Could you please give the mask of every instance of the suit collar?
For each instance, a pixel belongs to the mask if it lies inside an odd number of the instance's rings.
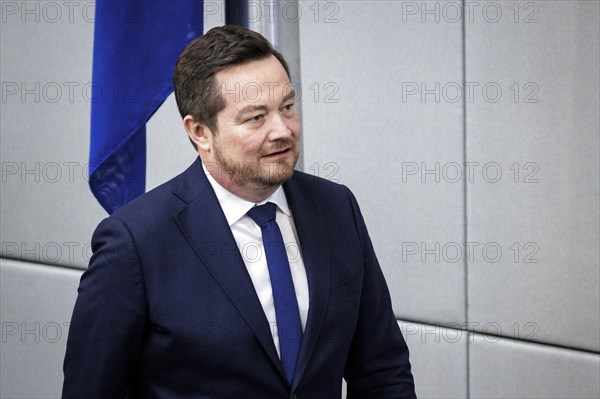
[[[174,194],[186,203],[192,202],[195,198],[206,190],[210,188],[210,186],[202,169],[202,165],[199,156],[186,170],[177,177],[173,191]]]
[[[230,227],[246,214],[256,203],[241,198],[221,186],[211,174],[209,169],[202,163],[203,171],[216,195]],[[279,187],[274,193],[263,201],[257,203],[260,205],[267,202],[272,202],[276,204],[282,212],[288,216],[291,215],[287,201],[282,187]]]

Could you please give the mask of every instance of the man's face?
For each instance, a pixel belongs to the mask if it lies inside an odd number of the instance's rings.
[[[246,197],[245,193],[272,191],[291,176],[299,155],[300,128],[298,115],[294,107],[295,95],[284,69],[276,57],[272,56],[268,58],[231,67],[215,74],[216,80],[226,105],[217,115],[217,131],[209,135],[210,150],[203,160],[211,173],[219,183],[233,193]]]

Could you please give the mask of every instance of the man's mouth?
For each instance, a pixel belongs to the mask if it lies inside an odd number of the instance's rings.
[[[286,156],[291,150],[291,148],[286,148],[284,149],[272,152],[263,156],[263,158],[270,159],[275,159],[277,158]]]

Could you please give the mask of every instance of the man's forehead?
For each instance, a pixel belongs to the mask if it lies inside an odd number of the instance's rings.
[[[286,96],[293,90],[286,72],[282,65],[274,56],[241,64],[235,65],[218,72],[215,76],[217,85],[221,93],[228,102],[232,100],[236,102],[243,100],[252,102],[260,100],[265,101],[272,101],[278,98],[282,98]]]
[[[221,82],[228,81],[234,81],[243,84],[252,81],[289,81],[287,73],[277,58],[272,55],[270,57],[250,61],[230,66],[216,73],[216,80]]]

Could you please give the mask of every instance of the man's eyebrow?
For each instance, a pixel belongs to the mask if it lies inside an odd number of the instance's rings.
[[[240,109],[237,113],[238,117],[247,113],[253,112],[259,110],[266,110],[269,108],[265,105],[263,105],[249,104]],[[282,103],[288,101],[296,96],[296,93],[292,88],[284,97],[282,100]]]
[[[295,98],[296,94],[295,90],[291,89],[290,90],[287,95],[283,98],[282,102],[285,102],[293,98]]]
[[[240,116],[244,114],[259,110],[266,110],[268,106],[264,105],[259,105],[251,104],[245,106],[237,112],[237,115]]]

